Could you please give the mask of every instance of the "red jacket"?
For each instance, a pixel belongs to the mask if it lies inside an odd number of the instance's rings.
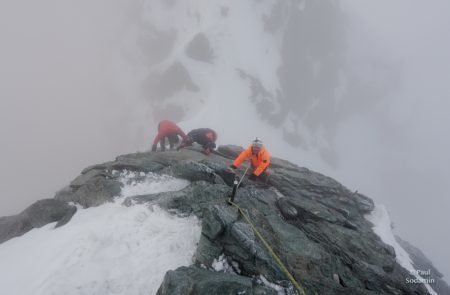
[[[162,138],[166,137],[171,134],[176,134],[182,137],[184,141],[186,137],[185,133],[178,127],[175,123],[168,120],[164,120],[159,123],[158,128],[158,133],[154,140],[153,144],[156,145]]]
[[[248,158],[251,162],[252,167],[255,169],[253,172],[254,175],[258,176],[269,166],[270,162],[270,155],[268,151],[263,147],[257,154],[253,154],[252,151],[252,145],[251,145],[246,149],[237,157],[233,163],[234,166],[238,167]]]

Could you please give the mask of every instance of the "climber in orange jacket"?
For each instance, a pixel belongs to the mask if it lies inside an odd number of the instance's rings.
[[[161,151],[165,151],[165,139],[167,136],[171,150],[175,146],[179,141],[178,135],[184,140],[186,139],[186,134],[173,122],[168,120],[164,120],[159,123],[158,128],[158,133],[154,139],[152,147],[152,151],[156,151],[158,142],[159,142],[161,147]]]
[[[263,142],[257,137],[248,148],[241,152],[239,156],[236,158],[231,166],[232,169],[237,169],[246,159],[250,160],[251,165],[253,169],[252,173],[249,177],[250,180],[262,179],[263,178],[267,180],[268,176],[267,169],[270,163],[270,155],[263,145]]]

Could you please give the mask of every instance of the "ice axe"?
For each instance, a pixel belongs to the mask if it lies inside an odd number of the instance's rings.
[[[245,171],[242,177],[237,176],[236,175],[233,183],[233,187],[231,195],[228,202],[228,203],[232,204],[230,203],[234,202],[234,200],[237,190],[239,187],[242,181],[246,175],[250,167],[250,165],[249,164]]]

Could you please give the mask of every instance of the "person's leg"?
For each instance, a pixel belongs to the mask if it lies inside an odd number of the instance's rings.
[[[161,151],[165,151],[165,137],[164,137],[163,138],[162,137],[160,141]]]
[[[173,149],[176,144],[178,144],[179,140],[178,135],[176,134],[170,134],[168,137],[170,148],[171,149]]]
[[[268,184],[270,176],[270,171],[267,167],[260,175],[259,178],[261,181],[267,184]]]
[[[270,173],[267,168],[266,170],[263,171],[259,176],[255,176],[253,173],[249,175],[249,180],[256,181],[262,183],[268,184],[268,182],[270,175]]]

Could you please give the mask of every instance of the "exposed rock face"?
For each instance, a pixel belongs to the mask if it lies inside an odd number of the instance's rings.
[[[202,233],[192,266],[180,268],[167,273],[157,294],[276,294],[275,287],[268,282],[275,283],[285,289],[288,294],[295,294],[292,285],[255,233],[254,229],[233,205],[226,203],[231,191],[230,185],[235,176],[227,169],[232,160],[243,148],[234,146],[219,147],[219,152],[206,156],[194,148],[175,151],[152,153],[139,153],[120,156],[114,161],[88,167],[67,187],[56,194],[56,199],[40,201],[17,216],[0,218],[0,242],[52,221],[66,221],[74,214],[74,208],[65,202],[75,202],[87,207],[96,206],[109,201],[120,193],[121,184],[115,171],[126,170],[167,174],[192,181],[189,186],[179,191],[129,197],[124,200],[124,205],[131,206],[136,203],[157,205],[175,214],[185,216],[193,214],[202,219]],[[373,233],[371,224],[363,217],[375,207],[370,199],[356,192],[352,192],[331,178],[274,157],[271,167],[272,172],[267,184],[244,180],[234,200],[249,216],[255,228],[259,231],[293,276],[303,287],[307,294],[427,294],[425,287],[419,284],[406,284],[405,279],[410,274],[396,262],[393,248],[385,244]],[[214,265],[219,257],[223,257],[232,264],[231,271],[223,272]],[[237,171],[242,174],[245,166]]]
[[[211,63],[214,57],[213,51],[210,45],[209,39],[207,37],[204,33],[198,33],[187,46],[186,49],[186,55],[195,60]]]
[[[167,294],[177,295],[194,294],[236,294],[275,295],[278,293],[275,290],[265,287],[257,285],[249,278],[232,274],[216,273],[196,267],[181,267],[174,271],[169,271],[166,275],[163,283],[157,293],[158,295]]]
[[[113,180],[106,174],[98,170],[92,170],[87,173],[80,176],[73,181],[70,186],[64,188],[58,192],[55,197],[56,199],[68,202],[74,202],[79,204],[86,208],[100,205],[108,201],[112,200],[114,196],[119,196],[121,189],[121,184],[117,181]]]
[[[39,228],[51,222],[57,222],[56,227],[66,224],[76,212],[76,207],[69,205],[65,202],[54,199],[46,199],[38,201],[19,214],[12,216],[0,217],[0,244],[12,238],[20,236],[34,228]]]
[[[408,272],[396,263],[394,250],[379,239],[371,229],[371,224],[363,217],[373,209],[373,201],[357,192],[352,192],[331,178],[279,159],[273,159],[272,170],[268,185],[244,180],[235,201],[245,209],[253,222],[296,279],[302,284],[308,294],[406,294],[427,294],[423,285],[405,285]],[[98,177],[104,182],[115,181],[111,171],[124,169],[167,174],[190,180],[191,185],[180,191],[138,196],[127,198],[123,203],[129,206],[135,203],[155,204],[181,215],[195,214],[203,220],[202,234],[193,266],[176,270],[167,274],[158,294],[210,294],[216,290],[226,290],[230,284],[236,287],[236,291],[259,295],[260,289],[254,287],[256,277],[261,275],[273,282],[286,285],[287,278],[256,236],[252,228],[233,207],[228,205],[226,201],[231,190],[229,185],[234,176],[227,171],[231,161],[243,148],[234,146],[226,146],[219,149],[220,154],[213,154],[207,157],[193,149],[179,152],[149,153],[132,154],[119,157],[115,161],[87,168],[71,185],[72,189],[80,190]],[[238,264],[241,273],[233,275],[215,272],[211,265],[221,254]],[[92,205],[89,194],[79,194],[79,202],[86,205]],[[207,269],[198,269],[203,265]],[[243,173],[243,167],[238,172]]]

